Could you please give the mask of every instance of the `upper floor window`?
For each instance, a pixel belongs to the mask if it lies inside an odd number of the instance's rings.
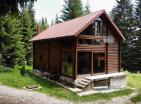
[[[99,18],[92,24],[92,29],[91,27],[92,33],[90,34],[93,34],[97,36],[104,35],[106,35],[106,23],[104,22]]]
[[[107,32],[106,27],[107,27],[105,22],[103,21],[99,18],[97,19],[89,26],[80,34],[85,35],[90,35],[101,36],[106,35],[106,30]]]

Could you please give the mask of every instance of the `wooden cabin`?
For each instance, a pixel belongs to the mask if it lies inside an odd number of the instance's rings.
[[[39,70],[54,74],[58,74],[64,78],[65,80],[69,80],[71,82],[75,81],[80,78],[100,75],[120,72],[121,67],[120,63],[120,45],[121,41],[125,39],[124,37],[112,20],[105,11],[106,10],[101,10],[96,12],[76,18],[68,21],[50,26],[49,28],[42,32],[38,35],[32,38],[33,46],[33,68]]]

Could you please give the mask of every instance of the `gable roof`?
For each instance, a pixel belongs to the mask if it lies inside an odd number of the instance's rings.
[[[100,15],[105,14],[108,20],[112,25],[120,37],[125,40],[125,39],[121,32],[120,31],[109,16],[107,14],[105,10],[102,10],[95,12],[87,15],[76,18],[65,22],[53,25],[47,29],[31,39],[31,41],[43,40],[46,39],[57,38],[61,37],[76,36],[78,35],[86,28],[95,20],[98,18],[96,17],[102,16]]]

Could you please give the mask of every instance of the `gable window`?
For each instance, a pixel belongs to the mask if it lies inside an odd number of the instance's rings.
[[[94,22],[95,33],[93,33],[97,36],[102,35],[101,32],[101,24],[102,22],[97,20],[97,21]]]
[[[106,35],[106,23],[102,21],[102,20],[98,18],[95,22],[91,24],[90,32],[90,36],[91,34],[97,36]]]

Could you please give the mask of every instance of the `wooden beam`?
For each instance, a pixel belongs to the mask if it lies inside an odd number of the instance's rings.
[[[78,55],[77,50],[78,39],[76,37],[75,41],[74,52],[74,56],[73,54],[74,58],[74,62],[73,75],[73,76],[74,81],[77,77],[77,56],[78,58],[77,53]]]
[[[33,42],[32,48],[33,46],[32,50],[33,58],[33,69],[35,69],[35,51],[38,51],[36,50],[35,49],[35,42]]]
[[[80,35],[76,38],[81,39],[103,39],[104,37],[105,36],[101,36],[89,35]]]
[[[93,77],[93,53],[92,51],[91,58],[91,74]]]
[[[121,68],[121,54],[120,50],[121,46],[121,42],[119,40],[118,47],[118,72],[120,72]]]
[[[105,46],[106,53],[105,51],[106,55],[105,54],[106,59],[105,66],[106,70],[106,74],[108,74],[108,43],[106,43],[106,48]],[[107,23],[106,28],[106,36],[110,35],[109,34],[109,26],[108,28],[109,24],[107,22],[106,25]]]
[[[106,47],[105,58],[106,59],[105,62],[106,60],[105,65],[106,74],[108,74],[108,43],[106,43]]]

